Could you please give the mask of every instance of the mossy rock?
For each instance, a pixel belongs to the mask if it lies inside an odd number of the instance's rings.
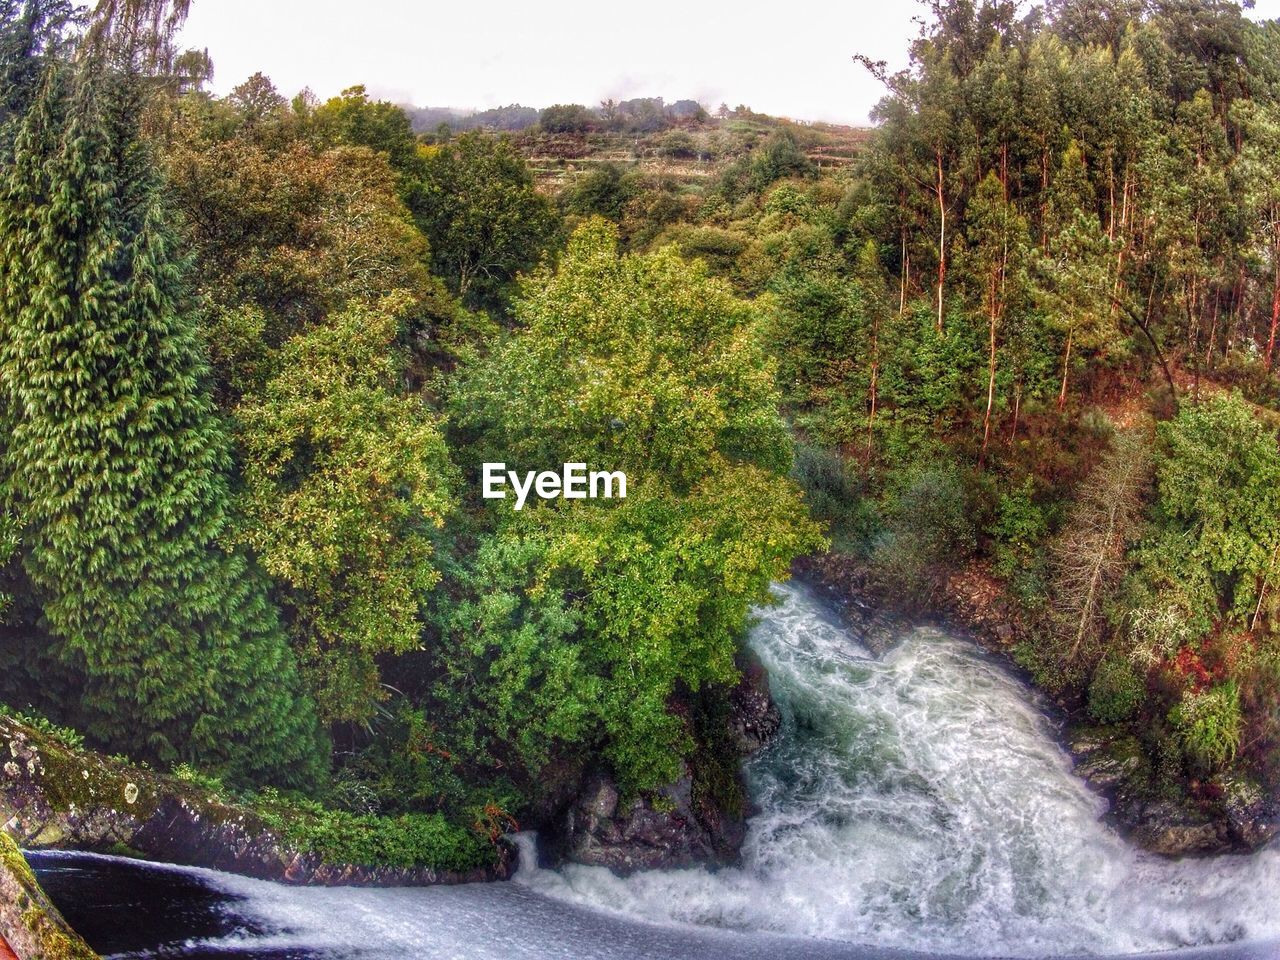
[[[8,834],[0,830],[0,936],[21,960],[96,960],[97,956],[70,927],[47,898],[21,852]]]
[[[381,818],[355,818],[284,800],[245,802],[226,796],[214,783],[158,773],[67,745],[55,737],[0,715],[0,821],[24,847],[66,849],[128,855],[154,861],[209,868],[267,880],[315,885],[433,885],[509,878],[516,860],[509,844],[490,844],[468,828],[424,816],[405,823]],[[343,827],[351,819],[370,840],[363,845],[352,842]]]

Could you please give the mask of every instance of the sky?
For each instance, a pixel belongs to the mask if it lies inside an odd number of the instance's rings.
[[[643,96],[697,99],[713,110],[721,103],[806,120],[864,125],[883,90],[851,57],[859,53],[901,68],[922,6],[917,0],[795,0],[765,4],[755,0],[566,0],[556,4],[514,0],[195,0],[179,43],[209,50],[215,65],[214,91],[222,95],[254,72],[263,71],[287,97],[307,87],[323,99],[360,83],[375,97],[405,104],[481,109],[516,102],[537,107]],[[1252,17],[1280,17],[1280,0],[1258,0]]]

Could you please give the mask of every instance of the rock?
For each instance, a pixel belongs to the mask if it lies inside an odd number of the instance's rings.
[[[74,751],[50,738],[0,715],[0,754],[7,759],[0,777],[0,830],[27,848],[115,852],[123,849],[144,859],[220,870],[260,879],[300,885],[424,886],[510,878],[515,868],[515,848],[501,842],[493,865],[466,871],[450,871],[424,867],[389,868],[326,862],[320,855],[297,849],[251,808],[216,797],[197,785],[83,751]]]
[[[749,662],[743,668],[741,681],[729,695],[730,711],[729,727],[739,752],[744,756],[749,756],[761,749],[774,739],[781,727],[782,721],[781,713],[770,695],[767,674],[758,662]]]
[[[1120,787],[1140,772],[1144,762],[1140,745],[1133,736],[1124,736],[1111,741],[1096,741],[1092,743],[1078,741],[1072,745],[1074,752],[1077,747],[1088,747],[1076,764],[1076,773],[1097,788],[1105,793]]]
[[[736,860],[746,835],[744,789],[739,768],[739,759],[760,750],[777,735],[783,719],[769,692],[767,674],[759,663],[746,658],[739,663],[743,678],[727,696],[729,710],[721,740],[724,745],[703,745],[678,780],[647,796],[625,800],[608,772],[598,770],[588,776],[566,811],[543,831],[542,856],[552,863],[561,860],[606,867],[621,875],[651,869],[730,864]]]
[[[566,815],[560,835],[552,840],[562,857],[576,863],[603,866],[622,876],[641,870],[674,868],[732,862],[746,830],[739,831],[737,824],[709,823],[694,808],[691,776],[687,775],[648,797],[635,799],[624,809],[619,809],[619,791],[609,776],[601,771],[590,777],[585,787]]]
[[[1131,839],[1145,849],[1157,854],[1173,857],[1219,853],[1231,849],[1231,840],[1223,822],[1212,818],[1188,805],[1167,801],[1157,801],[1145,805],[1131,834]]]
[[[1212,784],[1221,794],[1220,806],[1234,840],[1247,849],[1256,850],[1270,842],[1280,831],[1280,811],[1274,798],[1270,797],[1259,783],[1247,777],[1235,775],[1217,777]]]
[[[15,957],[24,960],[97,960],[97,956],[69,926],[43,892],[21,853],[8,835],[0,830],[0,959]]]

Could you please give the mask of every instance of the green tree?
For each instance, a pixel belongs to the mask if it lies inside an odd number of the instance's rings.
[[[370,100],[364,86],[355,86],[342,91],[340,95],[316,107],[309,117],[311,137],[322,147],[345,146],[365,147],[385,155],[394,169],[403,176],[415,178],[421,173],[421,160],[409,117],[402,108],[390,102]]]
[[[1078,144],[1073,139],[1064,153],[1051,189],[1047,193],[1045,228],[1048,239],[1041,263],[1039,293],[1054,327],[1065,332],[1058,403],[1059,410],[1066,406],[1073,353],[1080,350],[1100,351],[1118,347],[1121,340],[1117,324],[1117,309],[1113,300],[1115,280],[1111,264],[1111,248],[1093,209],[1092,188],[1088,180],[1084,156]]]
[[[420,643],[420,607],[439,576],[432,562],[432,537],[450,507],[448,451],[435,421],[417,396],[404,396],[398,388],[403,374],[395,352],[398,318],[412,303],[401,293],[374,307],[356,306],[286,343],[270,363],[275,373],[235,409],[235,420],[245,466],[239,505],[246,519],[237,539],[253,549],[274,581],[301,663],[323,721],[367,722],[382,696],[376,656],[413,650]]]
[[[455,293],[469,303],[491,305],[499,299],[517,273],[535,266],[555,235],[556,221],[548,201],[535,190],[533,178],[524,160],[506,140],[470,132],[449,143],[435,148],[426,156],[422,190],[415,201],[414,212],[431,245],[432,261],[438,274],[448,282]]]
[[[1238,393],[1186,406],[1175,419],[1160,426],[1161,450],[1156,462],[1157,504],[1155,533],[1141,550],[1141,574],[1152,590],[1178,605],[1195,632],[1203,635],[1224,617],[1247,628],[1256,627],[1266,593],[1280,585],[1280,452],[1274,430],[1263,425]]]
[[[160,209],[156,175],[135,128],[140,105],[134,84],[89,68],[75,78],[69,101],[52,82],[18,135],[17,159],[0,184],[0,326],[0,379],[8,440],[5,490],[23,525],[25,569],[43,604],[44,621],[64,661],[83,674],[81,716],[99,744],[163,762],[189,760],[239,779],[303,785],[316,779],[321,755],[313,706],[301,692],[293,661],[262,581],[242,555],[226,551],[228,446],[203,387],[204,365],[193,325],[182,309],[176,255]]]
[[[454,423],[478,434],[485,459],[527,464],[595,463],[626,471],[636,484],[660,484],[684,491],[713,471],[721,459],[754,463],[782,474],[789,468],[790,442],[778,412],[773,368],[755,341],[757,313],[699,265],[686,263],[672,247],[646,256],[617,256],[617,228],[596,218],[577,230],[557,270],[541,270],[525,286],[513,309],[525,333],[498,347],[489,361],[474,368],[451,397]]]
[[[985,458],[989,447],[996,397],[998,349],[1007,313],[1025,310],[1028,289],[1027,266],[1029,243],[1025,221],[1004,195],[1004,187],[993,171],[984,179],[967,211],[966,243],[961,252],[962,261],[986,320],[988,332],[988,374],[980,460]]]
[[[543,131],[549,133],[562,133],[579,134],[588,132],[595,128],[597,120],[594,114],[584,106],[577,104],[558,104],[546,108],[540,113],[539,124]]]
[[[262,363],[262,352],[342,311],[353,300],[370,306],[391,289],[408,291],[415,303],[404,318],[404,341],[423,354],[439,353],[461,315],[456,301],[430,273],[430,250],[401,197],[396,175],[385,158],[364,147],[339,147],[322,151],[302,142],[277,151],[243,138],[206,144],[197,139],[173,145],[168,153],[169,192],[184,221],[186,242],[193,256],[192,284],[202,292],[206,309],[205,325],[221,395],[235,397],[249,385]]]
[[[499,459],[514,465],[581,462],[628,473],[626,500],[550,503],[517,514],[499,505],[496,521],[500,543],[488,549],[523,566],[498,582],[528,582],[518,591],[456,623],[451,649],[470,645],[467,661],[485,663],[471,672],[491,678],[475,694],[529,719],[538,744],[569,735],[601,749],[626,789],[651,789],[678,776],[692,745],[689,730],[670,702],[681,692],[728,685],[750,605],[766,598],[769,581],[786,576],[791,558],[822,543],[793,483],[785,477],[791,450],[777,407],[774,371],[757,344],[754,309],[670,249],[646,256],[618,256],[616,228],[596,219],[577,230],[557,271],[543,270],[528,281],[514,307],[524,329],[465,375],[450,400],[468,464]],[[522,684],[544,675],[573,697],[564,709],[541,718]],[[547,623],[552,649],[531,647],[528,622]]]
[[[70,0],[0,0],[0,152],[0,157],[7,156],[17,120],[23,116],[35,98],[50,55],[59,55],[64,51],[66,30],[75,20],[75,10]]]
[[[639,193],[639,176],[612,162],[606,162],[596,166],[573,181],[560,198],[563,208],[567,211],[584,217],[601,216],[617,222],[621,222],[629,202]]]

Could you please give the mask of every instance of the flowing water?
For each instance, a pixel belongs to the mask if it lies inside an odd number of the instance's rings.
[[[570,865],[554,871],[535,867],[533,836],[520,836],[523,866],[512,884],[412,890],[326,890],[290,888],[204,871],[173,871],[209,896],[195,925],[157,932],[148,945],[127,938],[103,942],[106,951],[135,957],[157,949],[165,956],[556,958],[1019,956],[1117,955],[1200,947],[1234,956],[1280,956],[1280,852],[1170,863],[1132,850],[1101,821],[1102,805],[1079,781],[1025,686],[962,641],[927,628],[910,631],[878,658],[803,585],[778,586],[778,605],[762,611],[750,641],[768,670],[785,725],[777,742],[750,762],[747,773],[756,807],[739,868],[656,871],[619,879],[604,869]],[[114,885],[74,874],[140,871],[100,858],[55,855],[35,859],[55,899],[86,911],[81,927],[104,917],[82,894]]]

